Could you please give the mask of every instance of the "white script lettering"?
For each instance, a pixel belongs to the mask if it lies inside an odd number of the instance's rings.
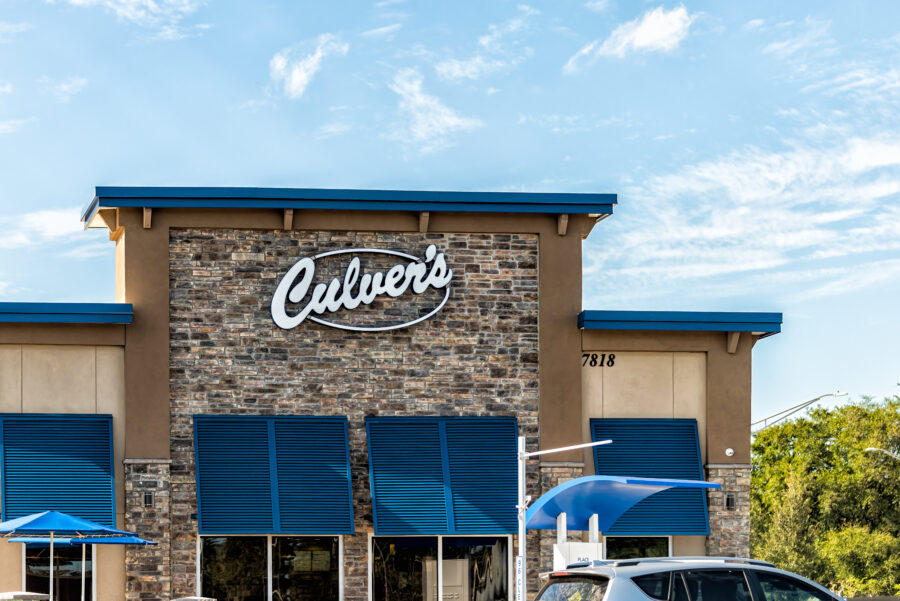
[[[428,245],[423,258],[396,251],[373,249],[349,249],[329,252],[298,260],[281,279],[272,297],[271,312],[273,320],[278,327],[285,329],[295,328],[307,319],[337,328],[360,331],[380,331],[406,327],[427,319],[443,307],[449,297],[449,284],[452,278],[452,270],[447,266],[444,253],[439,253],[434,245]],[[412,321],[386,326],[371,327],[336,324],[314,316],[337,312],[342,309],[354,310],[361,305],[368,305],[381,295],[397,298],[410,289],[415,295],[423,294],[428,288],[441,289],[446,288],[444,298],[436,308],[427,314]],[[364,273],[358,255],[351,259],[342,277],[334,278],[328,283],[318,283],[313,286],[316,259],[341,254],[382,254],[398,256],[412,261],[394,265],[385,272]],[[288,314],[286,307],[288,301],[295,304],[301,304],[299,311],[292,315]]]

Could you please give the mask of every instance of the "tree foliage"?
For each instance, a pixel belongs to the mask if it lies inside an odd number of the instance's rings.
[[[864,451],[869,446],[897,452],[900,448],[900,396],[878,402],[867,399],[830,410],[815,409],[802,418],[776,425],[757,434],[752,445],[751,520],[751,549],[754,556],[826,584],[845,595],[900,594],[900,462],[884,453]]]

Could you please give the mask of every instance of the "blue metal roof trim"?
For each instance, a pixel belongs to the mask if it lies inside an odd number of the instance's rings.
[[[640,311],[588,311],[581,312],[578,316],[578,329],[596,330],[701,331],[736,332],[763,332],[763,337],[782,332],[783,313],[721,312]]]
[[[327,209],[360,210],[383,210],[524,213],[612,214],[617,194],[581,193],[538,193],[380,190],[281,188],[191,187],[100,187],[96,188],[95,196],[82,214],[81,221],[89,221],[99,208],[132,207],[163,208]]]
[[[131,324],[133,319],[133,305],[129,303],[60,303],[38,302],[0,302],[0,323],[52,323],[113,324]]]

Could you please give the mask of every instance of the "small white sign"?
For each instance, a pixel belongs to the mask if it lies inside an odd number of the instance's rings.
[[[584,563],[602,559],[602,543],[576,542],[569,542],[562,544],[554,544],[553,549],[553,570],[564,570],[569,565],[577,563]]]
[[[300,259],[291,267],[278,284],[271,302],[271,314],[276,325],[283,329],[293,329],[307,319],[330,327],[355,331],[384,331],[408,327],[431,317],[445,305],[449,297],[452,271],[447,265],[444,253],[439,253],[434,245],[428,245],[422,258],[398,251],[379,249],[346,249],[327,252]],[[316,316],[343,310],[353,310],[362,305],[369,305],[378,297],[387,296],[395,298],[410,290],[417,295],[425,293],[430,288],[445,289],[444,297],[432,311],[413,320],[384,326],[357,326],[332,322]],[[334,278],[328,283],[322,282],[315,284],[316,259],[343,254],[380,254],[401,257],[410,261],[396,264],[386,271],[362,272],[359,256],[352,257],[341,278]],[[288,314],[287,302],[301,305],[296,313]]]
[[[516,601],[525,601],[524,595],[525,589],[525,561],[523,556],[517,554],[515,564],[516,586]]]

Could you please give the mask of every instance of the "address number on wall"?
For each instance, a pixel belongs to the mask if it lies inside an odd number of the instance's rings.
[[[615,364],[615,354],[613,353],[606,354],[604,353],[600,354],[594,353],[582,353],[582,367],[613,367]]]

